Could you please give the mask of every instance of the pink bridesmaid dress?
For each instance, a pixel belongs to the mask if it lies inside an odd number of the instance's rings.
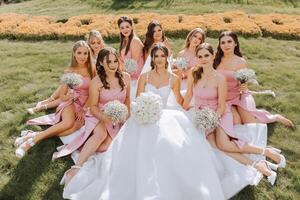
[[[137,62],[137,69],[135,73],[130,74],[131,78],[131,80],[137,80],[139,77],[142,71],[144,64],[144,58],[142,53],[141,56]],[[127,59],[132,59],[132,53],[130,49],[129,50],[125,56],[125,50],[124,48],[121,52],[121,58],[124,63],[125,63],[126,58]]]
[[[217,110],[218,104],[218,91],[216,87],[212,88],[202,87],[198,84],[193,88],[193,92],[195,107],[197,109],[202,109],[205,107],[207,107],[215,111]],[[224,131],[240,148],[242,146],[246,143],[235,137],[233,123],[233,116],[231,112],[230,108],[226,103],[226,107],[224,112],[220,120],[219,125]],[[205,133],[207,137],[211,133]]]
[[[258,109],[256,107],[255,101],[253,97],[250,93],[250,92],[243,93],[240,98],[239,86],[239,82],[235,79],[234,74],[236,72],[229,70],[217,69],[218,72],[222,74],[226,78],[228,87],[227,100],[226,99],[227,104],[231,107],[232,105],[237,106],[238,106],[249,112],[253,115],[262,123],[271,123],[276,121],[276,115],[272,114],[266,110]]]
[[[76,150],[81,147],[91,134],[99,122],[99,119],[93,116],[92,113],[88,112],[85,117],[85,128],[81,134],[68,144],[63,146],[61,149],[60,147],[58,152],[54,153],[53,158],[54,159],[68,155],[72,153]],[[123,90],[119,89],[104,89],[104,88],[100,91],[99,100],[99,110],[103,110],[104,105],[109,102],[114,100],[118,100],[122,103],[125,103],[126,95],[126,86]],[[117,134],[120,129],[122,124],[117,124],[113,126],[112,123],[108,123],[110,124],[105,124],[106,129],[111,138],[114,138]]]
[[[185,53],[181,56],[183,57],[187,60],[188,64],[188,70],[194,67],[198,64],[198,58],[195,56],[191,56]]]
[[[61,119],[61,115],[64,108],[73,104],[75,107],[75,112],[79,112],[85,104],[88,98],[89,86],[91,79],[90,77],[83,77],[83,82],[81,85],[74,88],[73,91],[76,98],[75,100],[63,101],[60,103],[56,110],[56,112],[51,114],[39,117],[34,119],[28,120],[26,124],[29,125],[53,125],[58,123]]]

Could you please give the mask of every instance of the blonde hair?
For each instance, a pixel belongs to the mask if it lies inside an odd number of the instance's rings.
[[[89,46],[90,44],[90,42],[93,37],[95,37],[99,39],[102,45],[102,48],[104,48],[105,44],[102,36],[100,32],[96,30],[91,30],[89,33],[88,35],[87,33],[86,40]],[[94,53],[93,49],[91,47],[91,51]]]
[[[189,48],[190,44],[190,40],[195,34],[200,33],[202,35],[202,39],[200,44],[204,43],[205,41],[206,34],[205,33],[203,29],[199,28],[194,28],[196,29],[191,30],[187,36],[185,43],[184,48]]]
[[[88,72],[91,78],[92,78],[96,75],[95,73],[95,69],[94,65],[91,64],[91,60],[90,49],[89,45],[83,40],[78,40],[73,46],[71,61],[70,66],[68,67],[72,68],[76,68],[78,65],[78,63],[75,57],[75,53],[79,47],[86,47],[88,51],[88,58],[86,63],[88,70]]]

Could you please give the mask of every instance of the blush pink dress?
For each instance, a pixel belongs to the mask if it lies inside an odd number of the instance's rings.
[[[137,69],[135,73],[130,74],[131,78],[131,80],[137,80],[139,77],[142,71],[144,64],[144,58],[142,53],[141,56],[137,62]],[[125,63],[126,58],[127,59],[132,59],[132,53],[130,49],[129,50],[125,56],[125,50],[124,48],[121,52],[121,58],[124,63]]]
[[[196,109],[202,109],[205,107],[207,107],[215,111],[217,110],[218,104],[218,90],[215,86],[214,88],[202,87],[198,84],[193,88],[193,94],[195,106]],[[219,125],[224,131],[240,148],[242,146],[246,143],[242,141],[235,137],[233,123],[233,116],[231,112],[230,108],[227,104],[225,110],[225,111],[220,120]],[[206,134],[206,136],[210,134],[209,132],[204,134]]]
[[[61,115],[63,111],[67,106],[74,105],[76,110],[74,111],[79,112],[85,104],[88,98],[89,86],[91,79],[90,77],[83,77],[83,83],[79,86],[75,87],[73,90],[76,99],[75,101],[71,100],[67,101],[62,101],[57,108],[55,113],[39,117],[34,119],[28,120],[26,124],[29,125],[53,125],[58,123],[61,119]]]
[[[229,70],[217,69],[217,71],[223,75],[226,79],[228,87],[227,99],[226,101],[229,106],[238,106],[249,112],[254,116],[262,123],[271,123],[276,121],[276,115],[272,114],[266,110],[258,109],[256,107],[255,101],[252,95],[248,92],[241,94],[241,99],[240,97],[239,86],[239,82],[235,79],[234,74],[236,72]]]
[[[99,122],[99,119],[95,117],[89,112],[88,112],[85,117],[85,129],[82,130],[84,131],[72,141],[66,145],[62,148],[61,149],[60,147],[58,152],[54,153],[53,157],[54,159],[65,156],[70,154],[82,146],[91,134]],[[99,109],[102,111],[105,104],[111,101],[116,100],[120,101],[121,103],[125,103],[126,95],[126,88],[122,89],[124,90],[118,89],[104,89],[104,88],[100,91],[99,100]],[[105,124],[106,129],[111,138],[114,138],[117,134],[120,129],[122,124],[117,124],[113,126],[112,123],[108,123],[110,124]]]

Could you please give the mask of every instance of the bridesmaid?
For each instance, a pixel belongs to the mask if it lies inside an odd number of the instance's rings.
[[[90,31],[87,37],[87,42],[90,47],[91,51],[91,56],[92,62],[95,66],[96,65],[97,57],[101,49],[102,49],[106,46],[105,45],[104,41],[100,32],[96,30],[91,30],[93,31]]]
[[[27,109],[28,113],[30,114],[34,114],[43,110],[47,110],[48,109],[57,107],[61,102],[61,95],[64,90],[62,85],[60,85],[51,96],[47,99],[37,103],[35,107]],[[91,30],[88,35],[87,34],[87,39],[86,39],[91,51],[91,61],[93,65],[95,65],[98,54],[100,50],[104,48],[105,44],[103,39],[99,31],[95,30]]]
[[[168,39],[165,35],[165,33],[162,26],[159,21],[154,20],[148,24],[147,30],[145,38],[143,51],[145,60],[147,59],[154,45],[159,43],[163,43],[168,49],[169,55],[172,55],[171,46],[171,45]]]
[[[143,53],[143,44],[136,34],[134,33],[133,28],[133,20],[127,16],[123,16],[118,19],[117,23],[120,31],[120,39],[121,37],[120,45],[120,49],[121,59],[124,63],[126,59],[134,59],[137,63],[138,64],[137,69],[135,73],[131,74],[131,78],[132,80],[136,80],[138,79],[140,74],[141,74],[142,68],[144,64]]]
[[[130,111],[130,77],[126,72],[122,72],[121,73],[117,50],[107,47],[100,51],[96,63],[98,75],[91,82],[89,91],[90,109],[90,113],[87,113],[85,121],[85,132],[71,143],[66,146],[66,148],[59,152],[57,156],[60,157],[71,153],[83,145],[83,147],[81,151],[76,165],[72,166],[71,169],[66,172],[68,179],[72,177],[89,157],[97,151],[102,152],[106,151],[112,140],[117,134],[122,124],[112,125],[111,119],[102,112],[103,106],[110,101],[117,100],[125,104]]]
[[[233,131],[233,123],[232,114],[228,105],[226,104],[227,86],[225,78],[213,68],[214,53],[211,45],[207,43],[203,43],[197,48],[196,53],[200,63],[201,67],[198,66],[193,69],[188,78],[187,93],[184,99],[183,107],[188,110],[192,96],[194,99],[196,108],[200,109],[206,107],[210,108],[216,112],[220,119],[219,127],[213,132],[206,133],[206,137],[212,146],[225,152],[243,164],[254,166],[265,175],[268,177],[268,181],[273,185],[275,181],[277,174],[269,168],[269,165],[276,166],[273,164],[268,162],[264,163],[264,161],[258,162],[253,162],[242,155],[241,153],[259,154],[264,155],[278,163],[278,167],[285,167],[285,157],[282,155],[277,153],[271,148],[261,148],[244,142],[235,137]]]
[[[47,138],[54,136],[63,136],[68,135],[78,129],[83,125],[83,119],[88,105],[87,101],[88,97],[88,89],[90,80],[95,76],[96,72],[93,66],[90,62],[90,53],[89,47],[85,41],[82,40],[75,43],[73,47],[72,58],[70,66],[64,71],[80,74],[83,78],[83,83],[79,86],[74,89],[74,94],[68,92],[68,88],[65,84],[62,89],[64,94],[66,94],[61,97],[64,99],[59,105],[55,113],[49,115],[43,116],[27,121],[27,124],[32,125],[54,125],[49,128],[45,130],[40,132],[26,131],[22,131],[23,135],[22,137],[16,139],[15,143],[18,147],[16,151],[16,157],[23,157],[30,148],[41,141]]]
[[[247,84],[240,84],[234,77],[234,72],[244,68],[247,68],[247,64],[240,51],[238,37],[234,32],[230,31],[226,31],[221,33],[219,37],[219,42],[217,51],[213,66],[217,71],[225,76],[228,86],[228,93],[226,101],[231,108],[234,118],[234,124],[245,123],[266,123],[279,122],[289,127],[293,127],[293,123],[288,119],[279,114],[272,114],[264,110],[257,109],[254,99],[247,87]],[[242,94],[240,99],[240,90]]]
[[[189,32],[189,33],[187,36],[184,47],[178,54],[178,57],[182,57],[186,59],[188,62],[188,70],[184,71],[177,69],[173,70],[183,79],[186,79],[188,74],[189,74],[189,70],[193,68],[197,64],[198,60],[197,56],[196,55],[196,48],[201,44],[205,42],[205,40],[206,36],[204,31],[200,28],[196,28]]]

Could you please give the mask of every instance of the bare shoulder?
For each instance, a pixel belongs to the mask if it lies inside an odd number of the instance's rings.
[[[132,46],[134,47],[138,47],[143,48],[143,44],[141,40],[137,37],[133,37],[131,43]]]
[[[99,77],[100,76],[95,76],[91,81],[90,85],[94,87],[99,86],[97,87],[102,87],[102,83]]]
[[[247,68],[247,62],[245,58],[237,56],[236,59],[236,61],[238,69]]]
[[[131,79],[130,75],[126,72],[123,72],[123,76],[125,81],[128,83],[130,83]]]
[[[65,73],[71,73],[75,71],[71,68],[69,67],[65,69],[64,72]]]
[[[185,49],[184,49],[180,51],[177,56],[180,57],[182,57],[184,55],[185,51]]]
[[[220,73],[216,73],[216,77],[218,84],[226,84],[226,78],[224,77],[225,76]]]

